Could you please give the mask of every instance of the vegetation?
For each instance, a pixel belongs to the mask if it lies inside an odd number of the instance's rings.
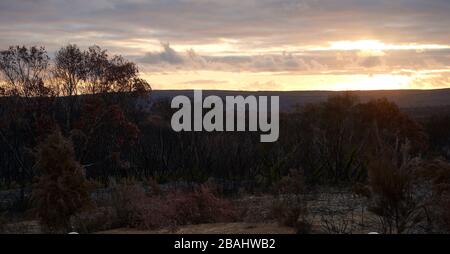
[[[167,101],[149,101],[150,85],[140,78],[137,66],[120,56],[110,56],[107,51],[95,45],[84,51],[75,45],[67,45],[57,52],[54,59],[49,58],[44,48],[15,46],[0,52],[0,72],[3,78],[0,84],[0,181],[3,189],[18,189],[20,205],[7,208],[7,214],[32,208],[44,226],[56,231],[67,230],[74,227],[87,232],[110,227],[131,226],[146,228],[175,227],[181,225],[236,220],[239,211],[230,200],[254,194],[271,195],[274,199],[270,208],[272,218],[303,232],[310,232],[311,200],[306,197],[317,189],[327,187],[355,189],[355,193],[366,198],[363,208],[375,216],[382,231],[386,233],[414,232],[425,223],[429,232],[448,230],[450,222],[448,211],[449,203],[449,116],[435,116],[418,121],[400,110],[395,104],[383,98],[361,103],[352,93],[342,93],[322,103],[306,105],[280,116],[280,141],[273,143],[260,143],[258,132],[193,132],[177,133],[170,128],[171,108]],[[339,223],[323,217],[323,227],[327,232],[350,233],[353,229],[345,217]],[[106,201],[95,195],[100,189],[106,193]],[[92,210],[86,211],[80,209],[89,205]],[[94,182],[96,188],[88,188]],[[28,202],[31,192],[32,202]]]
[[[74,158],[74,151],[71,143],[63,138],[59,132],[49,136],[45,142],[38,147],[38,158],[35,166],[39,174],[36,178],[36,182],[33,186],[32,198],[37,216],[46,227],[50,229],[63,230],[67,231],[71,229],[70,222],[70,217],[90,205],[90,196],[87,184],[79,164]]]

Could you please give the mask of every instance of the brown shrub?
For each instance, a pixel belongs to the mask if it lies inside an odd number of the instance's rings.
[[[435,196],[444,196],[450,193],[450,163],[442,159],[435,159],[422,164],[421,168],[418,172],[418,175],[423,178],[431,181],[433,187],[433,191]]]
[[[117,190],[113,200],[119,217],[123,224],[129,226],[144,229],[151,229],[167,227],[172,228],[180,225],[234,221],[237,216],[236,210],[230,202],[216,196],[207,188],[202,186],[194,191],[189,192],[173,191],[165,195],[147,195],[142,187],[135,186],[123,186]]]
[[[141,229],[171,228],[177,227],[177,215],[176,211],[172,205],[163,197],[159,196],[150,196],[140,202],[133,204],[133,210],[131,215],[130,222],[129,226]]]
[[[122,226],[126,226],[130,225],[133,214],[137,208],[136,207],[140,202],[144,202],[147,197],[144,190],[141,186],[135,185],[118,185],[113,188],[111,205],[114,209],[116,211],[117,215],[119,221]]]
[[[430,200],[430,204],[431,208],[428,215],[433,222],[433,226],[434,226],[439,230],[443,230],[450,233],[450,163],[444,160],[440,159],[435,159],[431,161],[424,162],[419,173],[420,177],[425,180],[424,181],[428,180],[431,184],[432,188],[432,197]]]
[[[369,210],[378,216],[383,233],[403,233],[411,229],[416,225],[420,223],[424,218],[423,210],[424,204],[420,199],[414,184],[415,178],[415,172],[417,167],[417,163],[408,157],[408,143],[398,150],[385,145],[376,158],[371,159],[368,165],[369,173],[369,185],[371,193],[368,196],[370,201]]]
[[[194,224],[223,222],[234,221],[237,217],[237,211],[230,201],[218,197],[207,187],[201,186],[192,192],[184,192],[176,191],[169,193],[166,197],[170,206],[176,211],[176,224],[179,225]]]
[[[302,234],[311,232],[311,223],[307,220],[308,213],[307,202],[304,196],[306,187],[304,181],[305,179],[303,170],[299,169],[291,169],[288,175],[283,177],[275,186],[278,193],[280,194],[273,204],[272,211],[273,217],[277,220],[280,225],[293,227],[296,228],[297,232]]]
[[[450,232],[450,197],[448,197],[439,201],[439,214],[441,219],[441,223],[444,228],[447,232]]]
[[[285,226],[294,227],[299,234],[307,234],[311,232],[312,227],[312,223],[308,219],[308,210],[306,201],[301,196],[297,195],[293,195],[291,196],[287,196],[281,197],[275,201],[273,205],[272,210],[273,217],[277,220],[280,225]]]
[[[288,175],[281,178],[281,179],[275,186],[276,189],[278,193],[285,194],[294,194],[298,195],[304,193],[306,187],[304,182],[305,178],[304,175],[304,171],[300,169],[290,169]]]
[[[111,207],[99,207],[94,209],[76,214],[71,218],[71,223],[74,231],[81,233],[89,233],[111,229],[120,226],[119,220],[118,219],[116,210]]]
[[[152,177],[146,179],[146,184],[150,187],[152,194],[156,195],[160,195],[162,192],[160,187],[157,181]]]
[[[273,201],[274,197],[271,195],[266,195],[262,196],[246,196],[235,201],[234,203],[239,211],[239,217],[243,222],[252,223],[261,223],[271,221],[273,221],[273,206],[274,202]]]
[[[38,159],[36,165],[39,174],[36,178],[32,193],[33,210],[40,220],[43,225],[50,231],[71,230],[70,217],[85,208],[91,204],[87,183],[83,175],[82,169],[78,162],[74,159],[74,152],[72,143],[67,140],[58,132],[49,136],[46,141],[39,146],[38,151]]]

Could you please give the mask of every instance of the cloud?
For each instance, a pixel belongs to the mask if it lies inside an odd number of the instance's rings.
[[[148,53],[143,57],[139,59],[140,62],[150,64],[169,63],[167,64],[177,65],[182,64],[185,62],[184,57],[170,47],[169,43],[162,43],[163,50],[160,52],[152,52]]]
[[[420,75],[417,75],[413,76],[413,79],[411,83],[411,86],[422,89],[444,88],[448,88],[450,84],[450,73],[446,72],[447,73],[432,73]]]
[[[39,0],[29,1],[1,0],[0,5],[0,50],[14,44],[45,45],[50,54],[66,43],[75,43],[82,47],[96,44],[136,61],[148,72],[197,71],[203,70],[233,72],[270,72],[270,76],[288,72],[294,74],[351,74],[394,73],[406,69],[416,70],[425,69],[450,69],[450,49],[402,50],[335,50],[313,51],[310,47],[325,47],[337,41],[379,40],[391,45],[450,44],[450,0],[398,0],[390,1],[368,0],[226,0],[69,0]],[[447,81],[444,75],[432,78]],[[160,41],[169,42],[161,45],[161,49],[157,48]]]
[[[365,57],[360,60],[359,65],[366,68],[371,68],[376,67],[382,65],[382,61],[380,57],[376,56],[371,56],[369,57]]]
[[[236,56],[209,56],[197,54],[194,50],[190,49],[183,53],[174,50],[168,43],[164,43],[160,52],[149,52],[142,57],[137,59],[138,62],[146,65],[146,70],[151,71],[158,71],[162,69],[193,70],[213,70],[232,71],[239,72],[243,71],[262,72],[293,71],[318,71],[325,70],[326,66],[322,64],[317,60],[313,59],[306,60],[301,57],[285,52],[278,54],[246,55]]]
[[[2,38],[1,47],[14,42],[31,43],[40,42],[44,44],[69,41],[82,43],[85,39],[90,39],[103,46],[106,40],[129,40],[135,38],[155,39],[161,41],[169,41],[175,44],[205,44],[216,43],[225,38],[236,40],[239,48],[243,49],[263,48],[318,44],[345,39],[352,40],[367,37],[379,38],[396,43],[448,43],[450,19],[450,2],[446,0],[405,0],[389,1],[367,0],[362,1],[346,0],[226,0],[125,0],[121,1],[115,0],[47,0],[29,1],[1,0],[0,5],[0,34]]]
[[[141,64],[143,69],[148,72],[175,71],[196,71],[203,70],[237,72],[266,72],[279,73],[288,72],[301,74],[344,73],[350,74],[387,73],[397,72],[406,69],[447,69],[450,65],[450,49],[438,49],[418,51],[414,50],[392,50],[384,52],[363,52],[359,50],[341,51],[337,50],[325,51],[306,51],[299,53],[282,52],[278,53],[269,53],[253,55],[240,54],[217,56],[198,53],[192,49],[184,51],[177,51],[168,44],[161,44],[161,51],[150,51],[142,57],[135,58],[137,62]]]

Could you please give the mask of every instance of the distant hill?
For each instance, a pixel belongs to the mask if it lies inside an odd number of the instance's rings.
[[[450,109],[450,89],[437,89],[435,90],[389,90],[367,91],[351,91],[351,93],[357,95],[362,102],[384,97],[391,101],[395,102],[399,107],[408,111],[428,111],[429,108],[435,108]],[[220,97],[241,95],[245,96],[249,95],[264,96],[280,96],[280,109],[283,111],[289,111],[296,105],[304,105],[310,103],[316,103],[325,101],[330,96],[345,93],[341,91],[262,91],[258,92],[238,91],[210,90],[203,90],[203,96],[216,95]],[[189,97],[193,96],[193,90],[154,90],[150,98],[158,100],[163,99],[170,99],[178,95],[185,95]]]

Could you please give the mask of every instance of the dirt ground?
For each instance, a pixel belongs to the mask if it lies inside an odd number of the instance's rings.
[[[131,228],[119,228],[102,231],[95,233],[102,234],[296,234],[296,229],[289,227],[279,225],[276,220],[271,214],[271,209],[275,201],[275,197],[270,195],[263,195],[259,196],[245,196],[235,200],[235,205],[243,211],[239,222],[229,223],[217,223],[179,226],[175,228],[169,228],[150,230],[142,230]],[[346,234],[350,233],[365,234],[378,231],[373,216],[365,209],[364,201],[347,192],[336,192],[328,190],[322,190],[319,194],[306,197],[308,209],[308,221],[312,224],[310,233],[333,233]],[[8,227],[11,233],[40,233],[41,229],[38,221],[21,221],[23,222],[10,223]]]
[[[292,234],[296,233],[294,229],[289,227],[283,227],[279,226],[275,223],[216,223],[212,224],[204,224],[183,226],[173,230],[166,229],[158,230],[141,230],[126,228],[122,228],[98,232],[98,234]]]
[[[338,234],[365,234],[378,231],[373,217],[364,207],[363,200],[355,197],[351,193],[345,192],[335,192],[328,190],[316,195],[306,198],[309,199],[308,206],[309,213],[308,218],[311,224],[311,233],[316,234],[327,233]],[[289,227],[279,225],[270,214],[270,207],[272,207],[274,201],[274,197],[269,195],[261,196],[247,196],[235,201],[238,207],[243,205],[248,209],[242,216],[242,222],[228,223],[220,223],[180,226],[174,229],[146,230],[141,230],[126,228],[122,228],[98,232],[96,233],[105,234],[296,234],[296,229]]]

